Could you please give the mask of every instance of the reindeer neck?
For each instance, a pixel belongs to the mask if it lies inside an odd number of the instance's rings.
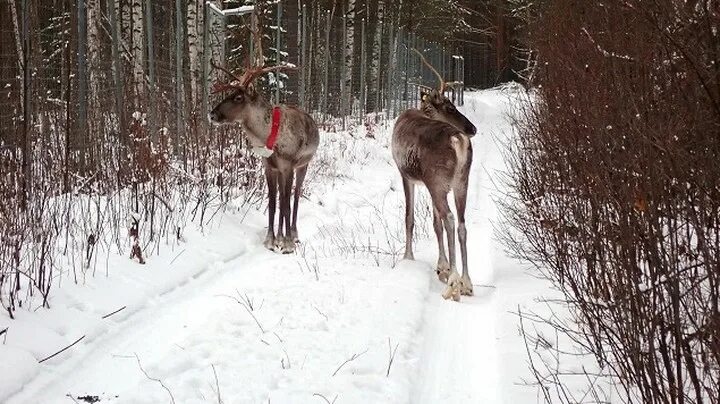
[[[254,146],[260,146],[264,145],[268,137],[270,131],[272,118],[272,106],[263,100],[259,100],[256,106],[253,106],[251,110],[247,112],[247,116],[243,121],[243,126],[251,142]]]
[[[418,109],[424,116],[431,119],[435,119],[429,108],[422,105],[418,108]]]

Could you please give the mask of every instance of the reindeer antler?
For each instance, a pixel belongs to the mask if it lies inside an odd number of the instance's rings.
[[[288,70],[294,70],[298,68],[293,65],[287,64],[272,66],[256,67],[252,67],[253,62],[249,60],[248,63],[249,67],[245,69],[242,76],[238,77],[234,73],[227,69],[217,65],[211,60],[212,67],[224,72],[237,82],[237,84],[231,83],[216,83],[213,92],[218,92],[240,87],[246,87],[259,77],[271,71]],[[253,11],[252,33],[255,45],[255,55],[251,55],[250,60],[254,57],[258,60],[254,63],[262,64],[263,55],[262,48],[262,37],[261,26],[258,20],[258,15]]]
[[[241,85],[245,87],[251,83],[256,79],[261,76],[265,74],[273,71],[290,70],[295,70],[298,68],[296,66],[288,64],[282,64],[284,65],[269,66],[265,66],[261,68],[250,68],[246,70],[240,80]]]
[[[221,66],[217,65],[214,61],[215,60],[211,60],[211,66],[215,69],[219,70],[225,73],[233,79],[238,82],[242,83],[242,80],[236,76],[233,72]]]
[[[240,77],[228,69],[220,66],[211,61],[212,67],[225,73],[234,81],[230,83],[215,83],[213,90],[213,93],[220,92],[239,87],[246,87],[259,77],[269,72],[284,70],[295,70],[298,68],[293,65],[287,64],[272,66],[267,66],[260,68],[247,68]]]
[[[423,63],[438,77],[440,85],[439,90],[441,94],[445,91],[446,83],[442,76],[439,73],[426,59],[422,53],[420,52],[415,48],[410,48],[419,55]]]
[[[219,70],[227,74],[231,79],[231,83],[221,82],[219,81],[213,84],[213,87],[211,93],[214,94],[237,88],[242,84],[241,79],[236,76],[233,72],[225,68],[218,65],[211,59],[211,66],[215,69]]]

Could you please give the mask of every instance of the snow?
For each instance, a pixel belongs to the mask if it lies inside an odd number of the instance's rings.
[[[536,305],[534,298],[547,291],[548,285],[526,273],[522,265],[506,256],[496,241],[493,224],[497,222],[495,174],[504,167],[499,148],[513,132],[508,115],[514,103],[512,89],[466,93],[466,105],[459,108],[480,128],[473,140],[475,155],[468,202],[469,263],[476,295],[458,303],[441,299],[443,286],[433,274],[437,251],[425,191],[418,199],[416,261],[399,261],[404,244],[402,186],[389,150],[391,126],[376,131],[376,139],[365,138],[362,127],[353,135],[325,133],[309,174],[306,195],[300,206],[299,230],[302,243],[295,255],[278,255],[262,248],[266,220],[264,211],[231,209],[220,215],[211,228],[186,230],[185,242],[141,265],[120,256],[106,256],[107,276],[88,277],[81,286],[67,281],[55,288],[48,309],[31,307],[18,310],[15,321],[0,313],[0,330],[8,327],[5,344],[0,344],[0,403],[68,403],[70,398],[90,395],[112,403],[201,403],[222,401],[226,403],[319,403],[325,401],[343,403],[467,403],[536,402],[536,390],[521,383],[530,379],[523,340],[518,331],[517,308]],[[43,363],[38,362],[81,339],[77,344]]]
[[[248,14],[254,11],[254,6],[244,6],[228,9],[221,9],[213,3],[209,1],[206,1],[206,5],[213,11],[220,15],[227,17],[228,16],[232,16]]]

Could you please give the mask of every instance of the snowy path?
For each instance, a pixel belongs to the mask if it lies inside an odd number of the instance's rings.
[[[387,210],[390,221],[400,202],[390,188],[388,155],[376,141],[360,140],[337,146],[330,140],[325,152],[350,153],[356,165],[374,165],[379,173],[357,180],[363,173],[356,168],[354,175],[328,167],[325,175],[347,177],[335,184],[316,181],[315,190],[301,208],[300,230],[304,248],[295,256],[278,255],[262,249],[264,216],[258,212],[233,231],[241,233],[237,258],[213,263],[211,269],[171,291],[151,299],[136,314],[121,319],[100,336],[77,348],[65,359],[53,359],[35,380],[9,402],[68,403],[67,393],[76,396],[97,395],[105,401],[133,403],[168,402],[171,393],[176,402],[217,402],[218,388],[225,403],[278,402],[317,402],[319,395],[342,398],[343,402],[406,402],[412,366],[411,341],[420,326],[429,279],[424,265],[409,264],[390,270],[390,254],[372,251],[384,249],[388,226],[377,219]],[[400,346],[391,370],[392,378],[386,377],[389,360],[387,343]],[[170,393],[156,381],[149,380],[143,372],[165,384]],[[358,358],[343,364],[355,354]],[[219,378],[216,385],[213,366]]]
[[[468,240],[471,271],[476,296],[457,303],[444,301],[432,268],[437,256],[434,237],[419,241],[415,262],[396,262],[404,237],[402,230],[403,198],[401,185],[389,153],[387,132],[374,140],[327,135],[323,141],[308,199],[301,202],[300,233],[303,245],[295,256],[279,256],[261,248],[265,219],[261,211],[250,215],[244,222],[229,214],[213,237],[199,238],[198,254],[185,253],[175,264],[169,264],[170,270],[197,262],[200,269],[182,272],[160,290],[132,296],[128,310],[97,324],[76,324],[50,339],[58,346],[71,342],[82,329],[89,336],[70,350],[40,366],[31,367],[21,390],[6,403],[69,403],[71,396],[97,396],[104,402],[131,403],[165,403],[199,403],[218,402],[218,396],[225,403],[319,403],[337,398],[337,403],[472,403],[535,402],[534,390],[515,385],[525,373],[524,352],[512,312],[520,304],[528,303],[542,285],[522,273],[521,267],[504,257],[494,240],[491,222],[498,216],[491,198],[491,176],[502,164],[495,141],[509,131],[507,94],[497,91],[469,94],[464,112],[479,126],[479,135],[474,138],[475,156],[468,206]],[[8,350],[20,358],[45,356],[9,333]],[[128,268],[142,288],[143,269]],[[17,391],[21,386],[4,386],[0,379],[0,393]],[[417,225],[431,231],[427,215]],[[120,303],[131,298],[121,295],[109,300]],[[87,312],[93,306],[67,305]],[[43,319],[28,318],[28,325]],[[398,347],[391,365],[391,351]],[[103,285],[111,289],[112,279]]]

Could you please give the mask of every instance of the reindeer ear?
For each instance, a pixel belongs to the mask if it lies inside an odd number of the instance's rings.
[[[422,102],[426,102],[428,98],[428,93],[426,91],[422,90],[420,92],[420,97]]]

